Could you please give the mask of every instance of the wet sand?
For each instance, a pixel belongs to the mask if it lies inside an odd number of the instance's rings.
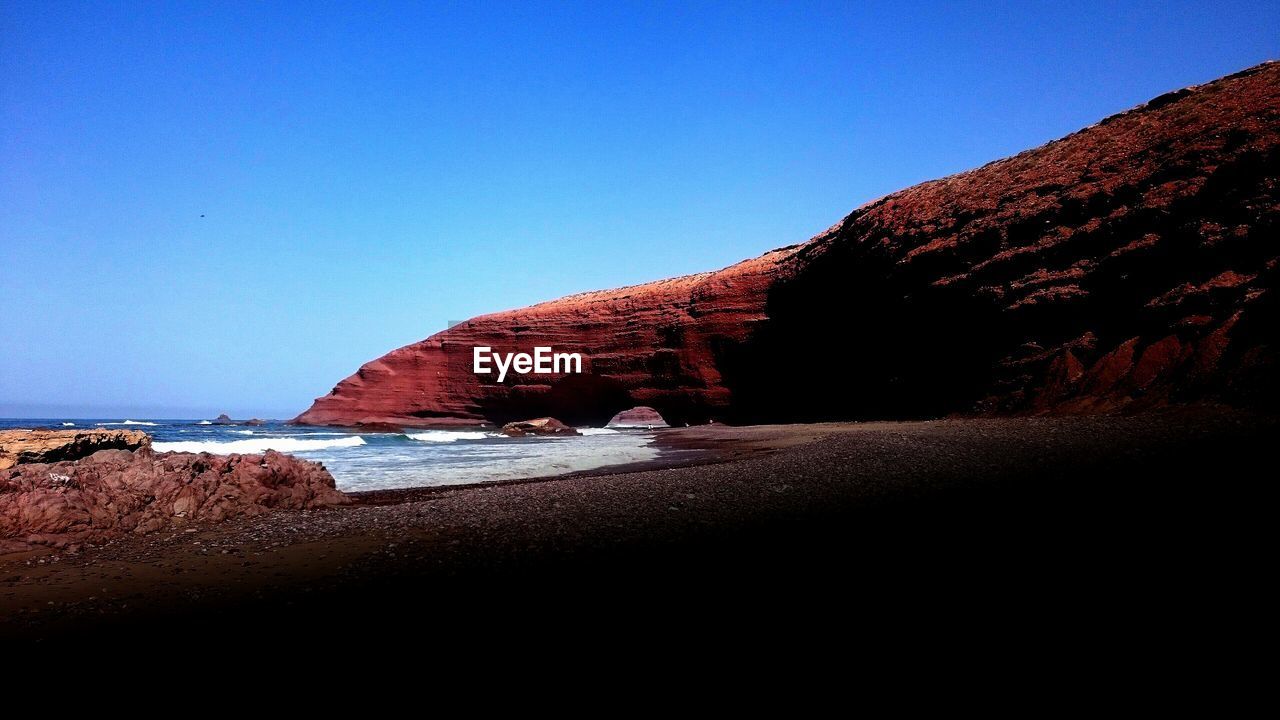
[[[197,630],[359,644],[412,638],[540,631],[549,623],[563,633],[642,632],[641,628],[722,628],[728,618],[749,618],[755,631],[805,627],[819,620],[831,629],[891,612],[972,612],[989,621],[1052,614],[1071,626],[1100,611],[1125,613],[1160,599],[1142,622],[1180,608],[1187,584],[1209,584],[1222,593],[1246,592],[1260,551],[1250,536],[1260,528],[1247,520],[1262,509],[1260,474],[1280,436],[1277,419],[1208,407],[1138,416],[988,419],[671,429],[658,434],[659,445],[699,451],[673,457],[682,467],[625,468],[535,481],[361,494],[356,507],[262,516],[177,532],[127,538],[72,554],[44,551],[0,557],[0,636],[49,646]],[[360,627],[391,625],[392,635],[346,632],[354,621]],[[489,618],[479,624],[447,618]]]

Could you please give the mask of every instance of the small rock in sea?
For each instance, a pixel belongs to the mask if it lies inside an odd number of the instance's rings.
[[[581,435],[579,431],[566,425],[557,419],[549,417],[544,417],[531,420],[508,423],[502,427],[503,434],[514,437],[521,437],[531,435],[570,435],[574,436]]]

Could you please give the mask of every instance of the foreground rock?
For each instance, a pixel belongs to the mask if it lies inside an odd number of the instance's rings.
[[[506,435],[516,437],[535,435],[541,436],[550,435],[575,436],[582,435],[579,431],[566,425],[555,418],[546,417],[531,420],[508,423],[502,427],[502,432]]]
[[[343,425],[370,420],[410,426],[552,415],[574,424],[603,422],[623,408],[650,405],[675,425],[718,418],[749,422],[944,415],[950,413],[1064,413],[1112,411],[1210,399],[1274,409],[1279,402],[1280,248],[1273,240],[1280,221],[1280,64],[1268,63],[1208,84],[1171,93],[1049,144],[971,171],[914,186],[865,205],[811,240],[714,272],[607,291],[587,293],[515,310],[478,317],[367,363],[295,420],[302,423]],[[496,353],[529,352],[535,344],[582,354],[584,375],[477,376],[471,369],[473,346],[490,346]]]
[[[141,431],[123,430],[0,430],[0,471],[21,463],[43,463],[81,458],[103,449],[135,450],[150,447],[150,437]]]
[[[231,517],[254,515],[277,509],[299,510],[345,504],[351,501],[335,488],[333,477],[319,464],[272,451],[259,455],[218,455],[182,453],[155,453],[146,445],[137,450],[102,450],[82,459],[49,463],[20,464],[0,472],[0,551],[16,551],[34,544],[61,546],[75,543],[99,541],[129,533],[146,533],[184,526],[194,522],[223,520]]]
[[[606,425],[608,427],[667,427],[668,425],[662,416],[654,408],[643,406],[639,406],[621,412],[612,417]]]

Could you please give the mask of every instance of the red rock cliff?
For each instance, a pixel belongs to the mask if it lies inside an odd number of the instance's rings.
[[[744,343],[754,326],[764,321],[767,291],[793,250],[779,250],[723,270],[613,290],[580,294],[522,309],[480,316],[366,364],[296,420],[301,423],[342,425],[387,423],[409,426],[505,421],[548,415],[570,422],[604,422],[621,409],[639,405],[670,408],[678,416],[726,407],[732,399],[720,373],[717,354],[728,343]],[[473,346],[489,346],[500,352],[531,352],[535,346],[551,346],[557,351],[581,353],[584,373],[558,376],[508,375],[504,383],[472,373]]]
[[[311,424],[389,423],[407,425],[508,420],[550,414],[572,422],[602,422],[622,408],[648,404],[674,423],[717,417],[753,421],[936,415],[950,413],[1091,412],[1211,398],[1274,407],[1277,328],[1276,282],[1280,249],[1280,64],[1268,63],[1211,83],[1167,94],[1052,143],[965,173],[922,184],[869,203],[805,244],[779,250],[716,272],[577,296],[477,318],[368,363],[296,419]],[[528,352],[535,344],[583,354],[586,375],[508,377],[504,384],[471,373],[471,347]],[[824,365],[812,360],[813,350],[832,353]]]

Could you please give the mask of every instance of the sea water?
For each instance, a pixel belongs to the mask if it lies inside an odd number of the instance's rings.
[[[0,419],[0,429],[40,427],[54,429],[137,429],[151,434],[156,452],[168,451],[253,454],[273,449],[325,464],[341,490],[354,491],[464,484],[547,476],[652,460],[659,455],[652,443],[653,432],[641,429],[579,428],[583,436],[509,438],[491,429],[427,429],[393,433],[358,432],[269,422],[262,425],[220,425],[198,420],[167,420],[136,418],[86,419]]]

